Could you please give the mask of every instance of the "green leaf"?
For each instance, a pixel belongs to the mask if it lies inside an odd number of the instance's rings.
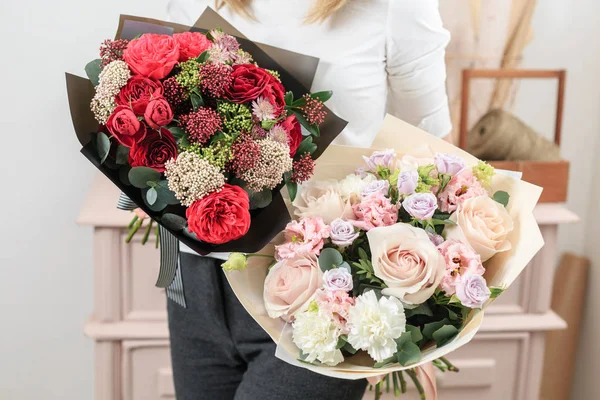
[[[451,220],[447,219],[444,220],[432,218],[430,221],[434,226],[437,225],[454,225],[457,223]]]
[[[490,298],[496,298],[500,295],[505,291],[505,289],[500,287],[490,287],[490,293],[491,291]]]
[[[356,354],[358,350],[353,347],[350,343],[346,343],[342,349],[343,350],[351,354]]]
[[[158,197],[158,195],[156,189],[153,187],[146,192],[146,198],[147,202],[151,205],[155,204]]]
[[[313,153],[317,150],[317,146],[314,142],[313,144],[313,140],[312,136],[306,136],[300,144],[297,150],[296,154],[298,155],[302,155],[306,153],[314,154]]]
[[[170,205],[177,205],[181,202],[175,197],[175,193],[170,190],[168,186],[168,180],[160,180],[156,186],[155,184],[155,188],[158,194],[158,198],[160,201]]]
[[[120,165],[123,165],[128,163],[129,153],[130,149],[120,144],[117,148],[116,155],[116,163]]]
[[[129,180],[133,186],[140,188],[144,188],[148,187],[147,182],[158,182],[160,178],[161,174],[157,171],[151,168],[147,167],[134,167],[129,171],[128,176]]]
[[[506,207],[507,206],[509,202],[510,196],[507,192],[503,191],[496,191],[493,196],[493,200],[494,200],[499,203]]]
[[[187,223],[186,219],[178,215],[170,213],[165,213],[161,218],[161,223],[171,230],[178,231],[182,230],[186,227]]]
[[[171,126],[173,127],[169,127],[168,129],[173,135],[176,139],[179,139],[186,135],[186,132],[181,128],[177,126]]]
[[[418,306],[414,308],[410,309],[405,309],[405,313],[407,318],[409,318],[416,315],[422,315],[429,316],[429,317],[433,316],[433,313],[431,309],[427,303],[423,303]]]
[[[190,99],[192,103],[193,109],[196,110],[200,107],[204,105],[204,101],[202,97],[199,93],[194,92],[190,94]]]
[[[423,339],[423,336],[420,329],[416,326],[411,325],[407,324],[406,327],[407,333],[408,331],[411,335],[411,342],[416,343]]]
[[[320,137],[320,132],[318,126],[314,124],[310,124],[306,119],[302,113],[296,110],[292,109],[291,108],[292,113],[296,116],[297,120],[300,122],[301,126],[305,128],[310,134],[316,137]]]
[[[97,86],[99,83],[99,75],[101,71],[101,59],[96,59],[94,60],[89,62],[85,67],[85,71],[87,76],[94,86]]]
[[[101,132],[98,132],[96,139],[96,145],[101,165],[105,161],[109,153],[110,149],[110,141],[108,137],[105,133]]]
[[[208,51],[204,51],[203,53],[199,55],[196,59],[197,62],[201,64],[205,63],[209,58],[209,53]]]
[[[396,354],[397,361],[404,366],[418,362],[421,358],[421,352],[418,346],[411,341],[407,339],[401,346]]]
[[[397,362],[396,361],[396,357],[395,355],[393,356],[388,358],[380,362],[374,364],[374,368],[381,368],[391,363]]]
[[[275,124],[278,121],[274,120],[263,120],[261,123],[261,127],[266,130],[270,130]]]
[[[460,304],[461,303],[457,296],[455,295],[457,294],[453,294],[450,299],[448,303],[450,304],[454,304],[456,303]]]
[[[438,194],[442,192],[446,187],[450,181],[452,177],[451,175],[445,174],[439,174],[440,183],[439,187],[437,191]]]
[[[317,92],[310,94],[310,97],[314,99],[317,99],[324,103],[325,102],[329,100],[332,97],[333,93],[332,91],[319,91],[321,92]]]
[[[142,197],[144,201],[144,202],[148,207],[151,210],[155,212],[159,212],[163,210],[168,205],[160,200],[161,199],[156,198],[154,202],[155,203],[150,204],[148,197],[148,192],[149,192],[156,189],[153,188],[149,188],[148,190],[143,190],[142,193]],[[152,199],[152,197],[149,198]]]
[[[450,341],[458,334],[458,330],[455,326],[451,325],[443,325],[442,327],[433,332],[432,336],[436,343],[437,347],[441,347],[446,344]]]
[[[351,274],[351,269],[350,265],[346,262],[345,261],[339,265],[338,264],[338,268],[343,268],[347,270],[349,274],[350,272]]]
[[[411,332],[407,331],[403,333],[402,333],[400,337],[396,339],[395,340],[398,349],[400,349],[406,341],[407,342],[412,342],[412,336]]]
[[[449,219],[452,214],[450,213],[441,212],[437,212],[433,214],[432,218],[434,219],[441,220],[445,220]]]
[[[327,248],[322,250],[318,258],[320,268],[324,272],[331,269],[336,268],[344,262],[343,258],[340,252],[333,248]]]
[[[250,207],[251,210],[260,208],[264,208],[268,206],[272,201],[272,191],[266,188],[264,191],[258,192],[249,191]]]
[[[287,106],[291,106],[294,100],[293,99],[293,93],[290,91],[288,91],[285,95],[284,99]]]
[[[345,335],[340,335],[338,339],[338,341],[336,345],[336,349],[340,349],[344,347],[347,342]]]
[[[422,333],[425,338],[429,340],[433,340],[433,333],[445,325],[449,323],[448,319],[444,318],[443,320],[429,323],[425,324],[422,330]]]
[[[293,202],[297,194],[298,188],[298,184],[290,181],[286,182],[286,187],[288,191],[290,199],[290,201],[292,201]]]
[[[126,165],[125,165],[120,168],[118,172],[120,181],[124,184],[128,186],[131,186],[131,182],[129,181],[128,174],[131,168],[130,166]]]
[[[366,252],[363,248],[359,247],[358,250],[358,252],[360,260],[370,261],[370,260]]]
[[[448,313],[448,318],[452,321],[458,321],[459,319],[458,314],[448,307],[445,307]]]

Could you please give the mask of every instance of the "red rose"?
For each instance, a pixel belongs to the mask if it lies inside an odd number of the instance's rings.
[[[269,100],[271,104],[275,107],[275,113],[278,118],[281,115],[285,107],[285,90],[282,84],[274,76],[270,75],[270,81],[262,95]]]
[[[150,127],[154,129],[158,129],[163,126],[165,126],[171,122],[173,118],[173,112],[168,102],[163,98],[159,98],[157,99],[151,100],[148,104],[144,113],[144,118],[147,123]]]
[[[267,71],[252,64],[242,64],[233,66],[233,71],[231,75],[233,80],[231,86],[225,91],[225,97],[234,103],[238,103],[239,104],[251,101],[259,97],[271,82],[272,77]]]
[[[234,186],[226,183],[220,192],[214,192],[193,203],[186,211],[186,216],[188,220],[188,227],[190,231],[195,233],[199,240],[212,244],[222,244],[242,237],[248,232],[250,225],[251,219],[249,211],[249,198],[246,192],[238,186]]]
[[[149,131],[145,138],[131,148],[129,155],[129,162],[132,167],[136,167],[143,166],[152,168],[160,172],[165,170],[164,164],[169,160],[177,157],[178,154],[176,141],[171,132],[163,128],[160,132],[153,130]]]
[[[172,37],[167,35],[151,34],[144,34],[140,38],[130,41],[123,53],[123,59],[129,66],[134,73],[146,77],[160,80],[168,75],[179,60],[179,43]]]
[[[136,115],[143,115],[150,100],[154,98],[162,97],[163,91],[163,85],[158,81],[137,75],[134,75],[120,91],[115,100],[118,105],[123,105],[130,106]]]
[[[288,144],[290,148],[290,156],[293,157],[303,139],[302,134],[301,126],[297,119],[293,114],[280,123],[283,128],[284,128],[288,135]]]
[[[173,37],[178,43],[180,48],[179,61],[182,62],[186,61],[191,58],[196,58],[205,51],[212,47],[212,42],[203,34],[199,32],[184,32],[182,33],[174,34]]]
[[[127,147],[131,147],[145,137],[146,133],[145,125],[139,121],[133,111],[129,107],[123,106],[117,106],[107,121],[106,126],[108,130],[116,139],[120,143]]]

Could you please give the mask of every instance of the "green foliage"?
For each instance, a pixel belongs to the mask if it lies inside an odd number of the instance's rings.
[[[501,204],[505,207],[509,204],[510,196],[507,192],[503,191],[496,191],[493,196],[493,200]]]
[[[308,131],[310,135],[317,137],[321,136],[320,135],[319,127],[315,124],[310,124],[306,119],[303,114],[299,111],[294,109],[290,109],[290,111],[294,114],[301,125],[304,128]]]
[[[196,110],[204,105],[204,101],[200,93],[191,93],[190,96],[190,98],[194,111]]]
[[[129,171],[128,176],[129,180],[133,186],[143,189],[149,186],[148,182],[152,182],[157,183],[160,179],[161,174],[157,171],[151,168],[147,167],[134,167]]]
[[[413,343],[417,343],[423,339],[423,336],[420,329],[418,327],[411,325],[407,324],[406,327],[406,331],[410,333],[411,333],[411,340]]]
[[[153,187],[157,192],[158,200],[169,205],[177,205],[181,202],[176,198],[174,193],[169,189],[167,180],[161,180]]]
[[[100,59],[96,59],[91,61],[85,66],[85,71],[87,76],[94,86],[97,86],[99,83],[99,75],[101,71],[101,66],[102,60]]]
[[[294,101],[294,99],[293,92],[289,91],[285,93],[285,97],[284,98],[286,106],[291,106]]]
[[[458,330],[455,326],[451,325],[444,325],[432,333],[432,338],[436,343],[437,347],[441,347],[449,342],[458,334]]]
[[[224,118],[223,127],[223,131],[231,135],[237,135],[241,132],[251,132],[253,125],[251,108],[244,104],[237,104],[226,101],[220,101],[217,106],[217,110]]]
[[[312,154],[317,150],[317,146],[314,142],[313,144],[313,140],[312,136],[306,136],[300,144],[296,153],[296,154],[301,155],[302,155],[308,152],[308,153]]]
[[[450,181],[452,177],[451,175],[445,174],[440,173],[438,177],[439,177],[440,182],[439,187],[437,192],[438,194],[442,192],[446,187]]]
[[[196,62],[199,64],[204,64],[209,58],[209,53],[208,51],[204,51],[203,53],[199,55],[196,59]]]
[[[174,231],[178,231],[182,230],[186,227],[187,223],[186,219],[178,215],[170,213],[166,213],[162,215],[161,220],[164,226]]]
[[[116,163],[120,165],[124,165],[128,163],[128,161],[130,149],[120,144],[117,148],[116,155]]]
[[[477,165],[472,168],[473,175],[485,186],[491,185],[492,178],[495,174],[495,169],[490,165],[483,161],[479,161]]]
[[[272,190],[266,189],[260,192],[248,191],[250,202],[250,210],[255,209],[267,207],[272,201]]]
[[[490,298],[495,299],[493,298],[497,298],[500,295],[505,291],[505,288],[497,287],[490,287],[490,291],[491,293]]]
[[[102,132],[98,132],[96,136],[96,146],[98,154],[100,158],[100,164],[104,163],[110,151],[110,141],[107,135]]]
[[[164,202],[158,198],[158,195],[152,205],[149,200],[151,200],[154,198],[151,194],[149,198],[148,192],[155,191],[156,191],[155,187],[151,187],[142,191],[142,197],[144,201],[144,202],[149,209],[155,212],[157,212],[162,211],[166,206],[167,208],[167,203]]]
[[[290,199],[293,202],[297,194],[298,188],[298,184],[294,182],[288,181],[286,181],[286,187],[288,191]]]
[[[158,198],[158,195],[156,189],[153,187],[146,192],[146,199],[148,203],[148,204],[152,205],[155,204]]]
[[[343,263],[344,261],[342,254],[337,250],[333,248],[324,248],[320,253],[318,260],[320,268],[324,272],[337,267]]]
[[[397,351],[395,355],[397,360],[401,365],[406,366],[420,361],[421,357],[421,352],[419,348],[412,340],[412,336],[411,332],[404,332],[400,338],[396,340],[397,346]]]

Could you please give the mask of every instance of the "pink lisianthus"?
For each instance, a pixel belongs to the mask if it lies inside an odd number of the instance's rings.
[[[470,170],[465,169],[452,178],[446,187],[439,195],[440,206],[440,210],[444,212],[453,212],[457,210],[458,206],[468,199],[479,196],[488,195],[486,191],[480,183],[474,176]]]
[[[300,220],[288,223],[284,232],[286,243],[282,245],[276,246],[276,256],[277,260],[294,258],[298,255],[307,254],[313,254],[318,255],[324,244],[324,239],[328,238],[330,234],[330,227],[326,225],[321,217],[307,217]]]
[[[350,307],[355,304],[355,299],[346,292],[342,290],[332,291],[322,288],[316,292],[315,300],[318,306],[330,314],[335,323],[342,332],[342,334],[347,334],[348,332],[346,325]]]
[[[468,274],[481,275],[485,274],[485,269],[482,264],[480,255],[475,252],[471,246],[466,243],[453,239],[449,239],[438,246],[438,250],[442,255],[446,264],[446,269],[445,274],[440,284],[440,288],[445,291],[446,295],[451,296],[456,292],[456,287],[464,275]]]
[[[392,204],[389,198],[380,193],[376,193],[370,196],[363,197],[359,203],[353,205],[352,209],[358,220],[352,221],[355,226],[366,231],[376,227],[393,225],[397,222],[398,216],[398,211],[397,206]]]

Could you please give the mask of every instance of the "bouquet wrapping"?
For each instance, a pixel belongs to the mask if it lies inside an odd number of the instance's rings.
[[[252,252],[261,249],[290,219],[279,190],[285,185],[292,194],[299,183],[309,178],[313,171],[314,161],[347,124],[328,110],[323,104],[333,95],[328,91],[309,93],[319,59],[249,41],[209,7],[193,27],[138,17],[121,16],[116,38],[103,43],[100,49],[101,58],[86,65],[87,80],[67,73],[67,87],[72,118],[77,136],[83,147],[81,152],[138,207],[160,224],[166,235],[171,234],[199,254],[234,251]]]
[[[469,154],[388,114],[371,148],[330,146],[318,161],[313,179],[300,187],[297,197],[288,207],[295,218],[278,237],[256,254],[233,254],[224,265],[227,278],[242,304],[277,344],[276,356],[288,363],[336,378],[353,379],[376,377],[406,370],[410,374],[417,367],[440,358],[469,342],[481,326],[485,308],[511,284],[543,245],[543,239],[532,213],[542,189],[497,171]]]

